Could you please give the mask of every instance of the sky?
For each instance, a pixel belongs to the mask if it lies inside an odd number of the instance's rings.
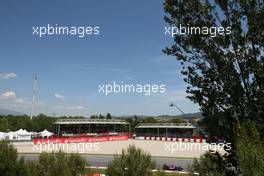
[[[69,0],[54,0],[40,1],[33,0],[23,1],[5,0],[0,2],[0,109],[9,109],[30,114],[34,74],[37,74],[36,101],[34,111],[35,115],[41,113],[58,116],[63,115],[75,115],[89,116],[93,114],[104,114],[108,112],[116,116],[129,115],[177,115],[181,113],[175,108],[169,107],[170,102],[174,102],[186,113],[199,112],[199,107],[186,98],[186,86],[180,73],[180,65],[175,58],[162,53],[163,47],[172,45],[173,39],[164,34],[165,23],[163,19],[164,14],[161,1],[151,1],[143,0],[128,1],[118,0],[110,1],[106,0],[98,1],[92,0],[88,1],[82,0],[73,1]],[[48,24],[62,26],[98,26],[101,32],[97,35],[89,35],[82,38],[71,35],[54,35],[39,37],[33,34],[33,27],[42,26],[47,26]],[[166,85],[166,91],[162,93],[154,93],[150,95],[145,95],[141,93],[114,93],[107,95],[99,92],[99,85],[111,84],[114,82],[135,85],[139,84],[148,85]]]

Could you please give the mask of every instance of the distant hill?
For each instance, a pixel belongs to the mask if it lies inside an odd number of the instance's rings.
[[[198,112],[194,113],[190,113],[178,115],[163,115],[155,116],[141,115],[137,115],[137,118],[150,118],[150,117],[162,119],[161,118],[169,119],[178,118],[186,118],[184,119],[193,118],[202,118],[203,116],[202,117],[202,112]],[[124,115],[122,116],[114,116],[111,118],[128,118],[133,117],[135,116],[128,115]]]
[[[162,118],[166,119],[179,118],[189,119],[190,118],[202,118],[203,116],[202,117],[202,112],[198,112],[194,113],[190,113],[178,115],[160,115],[156,117],[161,119]]]
[[[0,115],[24,115],[24,113],[18,112],[13,110],[5,109],[0,109]]]
[[[186,118],[202,118],[203,116],[202,117],[202,112],[197,112],[195,113],[191,113],[183,114],[175,116],[172,117]]]

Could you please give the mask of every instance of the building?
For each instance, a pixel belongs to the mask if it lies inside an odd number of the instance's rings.
[[[146,124],[139,124],[135,129],[135,133],[137,137],[147,137],[145,136],[152,137],[166,137],[185,138],[189,138],[193,137],[196,127],[189,123],[150,123]]]
[[[57,137],[86,137],[107,136],[114,136],[125,135],[123,134],[129,135],[130,128],[129,123],[126,122],[122,120],[114,119],[60,119],[55,122],[54,121],[55,129],[55,133]]]

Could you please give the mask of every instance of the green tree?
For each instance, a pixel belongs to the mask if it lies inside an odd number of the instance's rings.
[[[38,161],[31,161],[29,160],[25,162],[26,175],[29,176],[40,176],[41,174],[40,170],[38,169],[40,168],[39,165]]]
[[[222,157],[219,153],[214,153],[208,152],[201,156],[199,160],[197,159],[195,159],[193,164],[192,167],[192,171],[195,172],[199,173],[199,175],[204,176],[226,176],[226,167],[225,162]]]
[[[37,164],[38,172],[39,176],[45,175],[52,176],[62,175],[67,176],[76,176],[83,172],[85,164],[86,164],[83,158],[76,154],[72,154],[68,156],[65,153],[61,152],[57,152],[59,153],[54,153],[50,154],[46,153],[42,153]]]
[[[258,176],[263,175],[264,171],[264,140],[262,139],[260,131],[256,128],[256,124],[253,122],[248,121],[247,123],[243,123],[242,125],[238,124],[236,131],[237,136],[236,141],[237,149],[238,165],[241,172],[242,172],[244,176],[252,176],[250,175]]]
[[[148,176],[152,175],[151,169],[152,170],[155,166],[155,162],[152,160],[150,155],[139,148],[137,148],[133,145],[130,145],[126,150],[122,149],[122,153],[119,157],[117,154],[110,163],[109,163],[107,171],[106,170],[107,175],[112,176]]]
[[[185,123],[188,121],[182,118],[174,118],[169,121],[172,123]]]
[[[8,132],[9,131],[9,127],[8,120],[4,117],[0,119],[0,131],[3,132]]]
[[[256,122],[258,128],[263,134],[264,128],[264,59],[263,55],[264,47],[264,5],[263,1],[257,1],[253,0],[247,1],[236,0],[232,1],[222,0],[211,1],[197,0],[165,0],[164,5],[165,15],[164,19],[170,27],[177,27],[181,26],[190,27],[198,27],[201,29],[204,27],[215,29],[220,26],[226,29],[231,26],[231,33],[224,35],[217,35],[213,37],[209,35],[200,34],[186,35],[173,35],[174,42],[172,46],[164,49],[165,53],[175,57],[182,65],[182,69],[181,73],[185,76],[184,81],[190,85],[187,88],[188,97],[194,102],[199,104],[204,116],[206,131],[224,137],[224,139],[233,144],[231,152],[227,159],[235,166],[237,166],[234,128],[239,121],[242,122],[250,119]]]
[[[26,175],[26,174],[24,166],[24,160],[22,159],[18,160],[17,156],[17,152],[13,145],[8,142],[8,141],[3,140],[1,141],[0,142],[0,175],[3,176],[15,176],[19,175],[23,176]]]
[[[68,160],[68,164],[70,167],[70,172],[72,176],[76,176],[83,172],[86,165],[87,167],[88,163],[86,163],[84,159],[80,157],[80,155],[75,154],[71,154],[70,156],[69,154]]]
[[[101,114],[100,113],[98,118],[100,119],[104,119],[105,117]]]
[[[92,115],[91,114],[90,119],[98,119],[98,116],[96,115]]]
[[[107,113],[106,115],[106,119],[112,119],[112,117],[110,113]]]

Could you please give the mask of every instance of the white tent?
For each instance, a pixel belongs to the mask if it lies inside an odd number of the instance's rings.
[[[5,139],[6,133],[4,132],[0,132],[0,140],[1,140]]]
[[[16,131],[13,133],[22,134],[24,133],[24,130],[22,129],[20,129]]]
[[[50,132],[45,129],[44,131],[40,132],[40,135],[43,137],[49,137],[53,135],[54,134]]]
[[[18,129],[20,130],[13,132],[17,134],[17,140],[31,140],[31,133],[25,130],[21,129]]]
[[[9,132],[5,134],[5,139],[10,140],[17,140],[17,133],[16,133],[12,131]]]

